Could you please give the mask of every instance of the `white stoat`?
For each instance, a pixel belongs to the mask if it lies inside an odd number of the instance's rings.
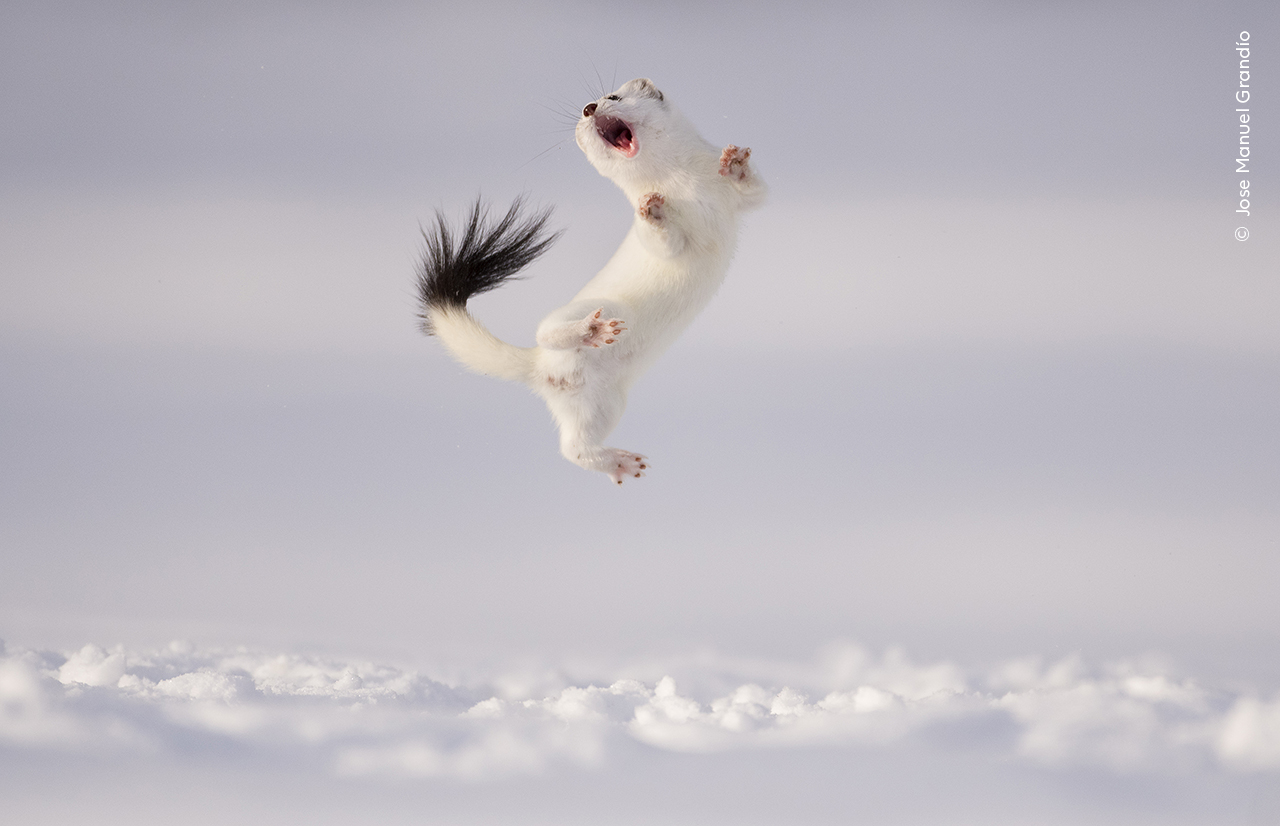
[[[557,236],[545,233],[548,211],[523,219],[519,200],[498,223],[490,225],[477,202],[462,233],[452,233],[440,214],[429,232],[419,282],[424,332],[437,335],[457,361],[480,373],[524,383],[545,400],[560,430],[561,454],[581,467],[605,473],[619,485],[626,477],[640,477],[650,464],[644,455],[603,445],[622,415],[630,386],[707,304],[723,280],[735,248],[739,214],[762,203],[767,190],[747,161],[751,150],[731,145],[720,151],[707,142],[648,79],[636,79],[586,106],[576,128],[576,141],[594,167],[623,190],[637,214],[618,251],[571,302],[547,315],[536,330],[537,347],[520,348],[498,340],[465,309],[467,298],[496,287],[545,251]]]

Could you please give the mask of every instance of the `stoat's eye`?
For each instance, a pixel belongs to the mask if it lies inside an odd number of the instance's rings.
[[[612,94],[605,97],[606,100],[616,101],[621,100],[619,96],[615,94]]]

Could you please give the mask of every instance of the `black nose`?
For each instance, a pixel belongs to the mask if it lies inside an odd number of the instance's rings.
[[[593,102],[584,107],[583,112],[583,117],[589,117],[593,115],[596,111],[598,107],[596,103]]]

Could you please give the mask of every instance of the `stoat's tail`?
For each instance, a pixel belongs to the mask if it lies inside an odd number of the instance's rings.
[[[493,225],[479,200],[474,204],[460,236],[455,236],[441,213],[437,212],[435,226],[424,230],[425,248],[418,274],[421,327],[425,334],[438,336],[452,355],[468,368],[494,377],[526,382],[533,368],[534,348],[519,348],[497,339],[466,310],[466,303],[472,296],[497,288],[546,251],[561,234],[545,231],[550,212],[549,208],[528,217],[522,215],[523,199],[518,197],[502,219]]]

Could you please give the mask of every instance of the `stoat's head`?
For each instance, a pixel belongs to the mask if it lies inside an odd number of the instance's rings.
[[[629,181],[659,180],[682,165],[690,143],[700,143],[701,139],[667,101],[664,96],[648,78],[630,80],[614,92],[586,105],[576,128],[576,141],[594,167],[602,174],[625,188]]]

